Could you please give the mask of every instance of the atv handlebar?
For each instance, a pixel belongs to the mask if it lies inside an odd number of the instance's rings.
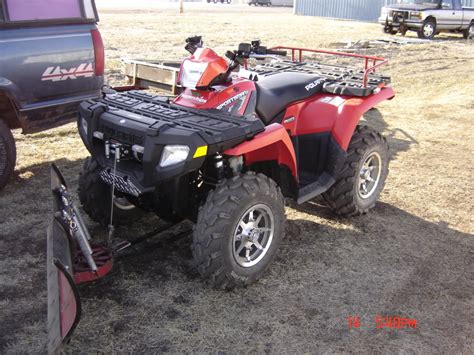
[[[266,54],[271,55],[283,56],[287,56],[287,51],[281,51],[277,50],[267,49],[266,52]]]
[[[248,58],[253,58],[259,60],[269,59],[273,59],[278,61],[282,61],[282,60],[278,55],[262,54],[250,54]]]

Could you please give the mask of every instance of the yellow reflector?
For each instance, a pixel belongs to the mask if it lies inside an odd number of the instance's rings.
[[[198,147],[193,157],[193,158],[197,158],[202,157],[207,155],[208,146],[200,146],[202,147]]]

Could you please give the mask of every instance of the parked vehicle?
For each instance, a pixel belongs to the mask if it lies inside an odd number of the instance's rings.
[[[254,283],[262,276],[276,255],[285,231],[285,197],[301,204],[322,194],[335,213],[346,216],[364,214],[374,207],[383,188],[388,172],[389,158],[387,142],[379,132],[358,122],[362,115],[377,104],[394,97],[389,77],[374,74],[375,70],[388,61],[378,57],[286,47],[269,49],[256,42],[240,44],[238,50],[226,52],[227,60],[203,45],[200,37],[188,38],[186,48],[191,54],[182,64],[179,77],[184,92],[173,99],[137,90],[122,92],[104,91],[104,97],[81,102],[78,126],[81,137],[91,156],[85,163],[79,181],[79,198],[86,213],[94,220],[109,228],[109,240],[106,246],[98,244],[91,238],[57,168],[53,166],[51,185],[55,203],[55,215],[48,233],[48,281],[50,349],[54,349],[70,336],[79,320],[80,306],[76,284],[96,279],[108,273],[112,267],[112,257],[128,246],[143,239],[115,245],[112,241],[114,223],[126,224],[143,211],[153,212],[163,219],[173,222],[184,218],[194,222],[193,253],[195,264],[200,273],[218,288],[229,289]],[[364,69],[301,61],[304,51],[363,59],[365,63]],[[249,66],[248,59],[272,61],[254,66]],[[292,61],[281,59],[291,50]]]
[[[271,6],[272,4],[271,0],[249,0],[248,3],[249,6],[253,5],[258,6],[258,5],[263,6]]]
[[[60,2],[47,0],[28,1],[22,0],[0,0],[0,182],[0,190],[5,186],[14,169],[16,158],[16,149],[11,129],[20,128],[24,134],[33,133],[52,128],[74,120],[77,116],[79,103],[87,99],[97,97],[103,84],[104,62],[104,51],[101,36],[97,28],[98,17],[93,0],[68,0]]]
[[[403,35],[408,31],[416,31],[419,38],[426,39],[433,39],[438,33],[445,32],[462,33],[465,39],[474,37],[474,8],[463,7],[460,0],[401,0],[400,3],[383,7],[381,11],[379,22],[383,27],[383,32],[391,34],[395,34],[399,32]]]
[[[232,0],[207,0],[207,3],[211,3],[211,2],[215,3],[219,3],[219,2],[223,4],[225,3],[230,4],[232,3]]]

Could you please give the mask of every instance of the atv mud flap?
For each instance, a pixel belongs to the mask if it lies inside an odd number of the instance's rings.
[[[51,168],[51,189],[53,194],[54,208],[54,216],[48,228],[47,235],[47,277],[48,299],[48,334],[49,340],[48,353],[53,354],[57,353],[62,345],[68,341],[79,322],[81,314],[81,303],[77,286],[78,283],[93,281],[106,275],[112,269],[112,256],[108,249],[98,244],[92,243],[88,232],[82,219],[69,194],[63,177],[54,163]]]

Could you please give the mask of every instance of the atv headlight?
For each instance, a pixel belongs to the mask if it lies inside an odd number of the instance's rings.
[[[165,167],[180,163],[186,160],[189,154],[190,150],[188,146],[180,145],[168,145],[164,147],[160,162],[160,167]]]
[[[422,17],[422,16],[421,12],[416,11],[412,11],[411,13],[410,11],[410,18],[414,18],[421,19]]]
[[[195,89],[203,74],[206,70],[208,66],[208,63],[204,63],[188,60],[184,60],[181,68],[180,79],[180,83],[184,88]]]

